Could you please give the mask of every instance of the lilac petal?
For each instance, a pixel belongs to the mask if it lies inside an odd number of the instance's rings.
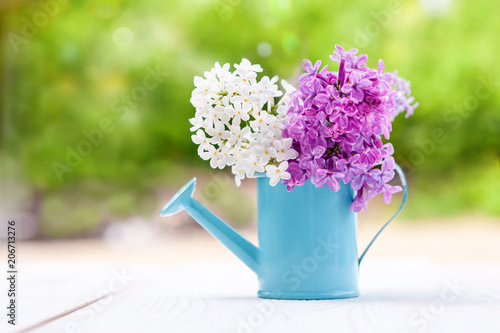
[[[314,69],[313,67],[315,73],[317,73],[320,67],[322,62],[320,61],[322,60],[317,60],[314,65]]]
[[[357,82],[356,86],[360,88],[364,88],[372,86],[372,81],[368,79],[364,78],[366,79],[363,79]]]
[[[304,83],[310,76],[310,74],[308,73],[301,73],[303,74],[299,75],[298,82],[300,83]]]
[[[351,186],[353,190],[358,190],[362,188],[364,183],[364,178],[361,174],[360,176],[354,178],[351,183]]]
[[[399,186],[391,186],[391,190],[392,194],[399,193],[397,192],[402,192],[402,188]]]
[[[330,55],[329,58],[333,61],[339,63],[340,61],[340,57],[339,57],[335,55]]]
[[[328,177],[328,186],[331,190],[335,192],[339,190],[340,189],[340,185],[337,179],[333,177]]]
[[[311,73],[313,71],[313,67],[312,62],[308,59],[304,59],[302,63],[302,66],[305,71],[309,73]]]
[[[386,185],[387,187],[384,193],[383,198],[385,203],[387,204],[391,203],[392,199],[392,195],[397,192],[402,191],[401,187],[397,186],[392,186]]]
[[[339,123],[340,127],[345,129],[348,125],[348,121],[347,121],[346,117],[345,117],[341,115],[339,118]],[[347,144],[348,143],[346,139]]]
[[[361,66],[365,66],[368,59],[368,56],[366,54],[362,54],[358,56],[356,61],[356,65],[359,67]]]
[[[344,174],[340,172],[331,172],[332,176],[339,179],[343,179],[344,178]]]
[[[352,211],[357,212],[361,211],[361,209],[365,209],[365,214],[366,212],[366,203],[364,199],[363,198],[363,191],[361,190],[359,190],[355,199],[351,205],[351,207],[350,207]]]
[[[382,172],[385,172],[389,170],[394,170],[395,166],[395,161],[393,157],[392,156],[388,156],[384,161],[382,165]]]
[[[349,81],[354,84],[355,83],[357,83],[360,78],[360,76],[358,72],[356,71],[354,71],[350,73],[349,77]]]
[[[312,163],[315,169],[324,169],[325,167],[326,162],[325,161],[323,158],[316,158]]]
[[[326,148],[322,146],[318,146],[314,148],[312,152],[313,156],[317,157],[321,157],[324,153],[326,150]]]
[[[328,93],[324,92],[320,92],[316,97],[315,101],[325,104],[331,102],[331,97]]]
[[[344,84],[341,89],[342,93],[346,94],[350,94],[352,92],[353,88],[354,87],[350,84]]]
[[[353,65],[355,61],[355,56],[351,53],[346,53],[345,58],[347,63],[351,65]]]
[[[324,176],[319,176],[316,180],[314,185],[319,188],[322,187],[327,184],[327,178]]]
[[[340,62],[340,60],[344,58],[345,52],[343,48],[339,45],[336,44],[335,47],[335,51],[334,49],[333,55],[330,56],[330,59],[335,62]]]
[[[362,101],[364,97],[364,93],[363,92],[361,89],[356,89],[356,86],[352,91],[351,96],[355,99],[360,102]]]
[[[352,164],[357,164],[357,163],[360,159],[360,155],[358,154],[356,154],[354,155],[349,158],[349,163]]]
[[[355,55],[358,51],[358,49],[357,48],[353,48],[345,52],[353,55]]]
[[[328,65],[326,65],[320,70],[319,75],[323,77],[324,77],[329,73],[328,70]]]
[[[383,60],[381,59],[379,59],[378,64],[378,73],[381,74],[383,73],[385,69],[385,65]]]
[[[336,163],[336,168],[339,170],[343,170],[347,167],[348,163],[349,162],[344,159],[339,159]]]
[[[388,83],[392,83],[389,85],[392,85],[393,77],[390,73],[384,73],[381,77],[382,80]]]

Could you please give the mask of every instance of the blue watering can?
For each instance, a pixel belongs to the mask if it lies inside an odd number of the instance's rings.
[[[247,265],[259,277],[259,287],[258,296],[263,298],[305,300],[346,298],[359,296],[358,281],[359,264],[374,241],[386,226],[399,214],[406,202],[407,196],[407,185],[405,176],[400,166],[395,165],[403,186],[403,201],[397,213],[382,227],[369,244],[359,259],[357,251],[357,214],[349,209],[355,194],[348,184],[341,182],[339,191],[335,192],[326,187],[316,188],[309,180],[302,186],[296,186],[290,193],[282,183],[273,186],[269,186],[269,179],[263,174],[257,175],[258,209],[258,230],[259,248],[248,241],[194,198],[192,196],[195,190],[196,178],[191,179],[169,202],[161,211],[161,216],[168,216],[184,210]]]

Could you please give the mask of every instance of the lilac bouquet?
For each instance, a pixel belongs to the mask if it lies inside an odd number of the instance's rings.
[[[382,138],[389,139],[392,128],[392,121],[397,114],[407,109],[407,116],[411,115],[418,104],[411,105],[413,98],[409,96],[409,83],[393,74],[384,72],[384,62],[379,60],[377,69],[368,68],[366,64],[368,57],[363,54],[357,56],[357,49],[346,51],[337,44],[331,59],[339,64],[339,72],[330,72],[327,65],[320,69],[321,61],[317,61],[314,65],[307,58],[303,63],[304,73],[298,79],[299,89],[292,93],[287,114],[288,119],[282,136],[294,139],[292,146],[298,153],[298,157],[289,163],[288,171],[292,177],[283,181],[290,191],[297,185],[302,185],[308,179],[317,187],[327,186],[334,191],[340,190],[340,179],[358,193],[350,209],[357,212],[366,207],[366,203],[375,195],[383,193],[385,202],[390,203],[393,194],[402,190],[399,186],[392,186],[387,183],[394,178],[395,162],[393,156],[394,150],[391,143],[383,143]],[[395,81],[400,87],[393,87]]]
[[[383,193],[385,202],[390,203],[393,194],[401,190],[400,186],[392,186],[388,184],[395,174],[394,150],[392,144],[383,142],[382,137],[389,140],[393,119],[406,110],[406,117],[410,116],[418,105],[411,96],[410,83],[393,73],[384,73],[384,62],[379,60],[377,70],[366,67],[367,55],[357,55],[357,49],[346,51],[336,44],[336,49],[330,58],[339,64],[339,72],[329,72],[327,66],[320,68],[321,60],[314,63],[306,59],[303,63],[304,73],[298,78],[298,90],[282,79],[286,94],[279,90],[276,84],[278,77],[271,78],[264,76],[259,82],[256,75],[263,70],[259,65],[253,65],[244,58],[240,64],[235,64],[236,71],[230,73],[228,64],[220,66],[217,62],[211,72],[205,72],[205,78],[195,77],[195,87],[191,101],[196,110],[195,117],[191,119],[194,142],[199,145],[198,152],[201,158],[209,160],[212,168],[231,166],[237,185],[246,177],[252,177],[257,172],[266,172],[272,186],[281,181],[291,191],[296,186],[303,185],[308,179],[317,187],[327,186],[334,191],[339,191],[341,181],[349,185],[357,194],[350,209],[357,212],[366,207],[366,203],[375,195]],[[282,97],[278,104],[273,100],[278,97]]]

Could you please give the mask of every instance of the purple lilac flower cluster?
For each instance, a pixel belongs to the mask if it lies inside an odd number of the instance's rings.
[[[327,186],[334,191],[340,190],[340,179],[358,193],[356,197],[350,209],[357,212],[366,207],[366,203],[375,195],[383,193],[385,203],[392,201],[392,194],[401,191],[401,187],[387,184],[394,176],[395,161],[392,155],[394,151],[391,143],[383,143],[381,137],[389,138],[392,127],[396,90],[391,88],[393,84],[393,75],[384,71],[384,62],[379,60],[377,70],[366,67],[367,55],[357,55],[357,49],[345,50],[337,44],[336,49],[330,58],[339,64],[339,72],[329,72],[327,66],[320,68],[322,61],[317,61],[314,65],[307,59],[302,63],[305,73],[299,76],[299,89],[292,93],[288,111],[289,118],[282,135],[293,139],[293,147],[299,154],[295,160],[290,160],[288,171],[292,178],[283,181],[290,191],[297,185],[303,185],[308,178],[317,187]]]
[[[394,97],[395,105],[395,109],[391,117],[391,121],[398,116],[402,112],[406,111],[405,118],[407,118],[412,115],[416,107],[418,107],[419,103],[413,101],[415,100],[413,96],[411,96],[410,82],[398,76],[398,72],[395,71],[392,73],[393,77],[393,87],[396,92]]]

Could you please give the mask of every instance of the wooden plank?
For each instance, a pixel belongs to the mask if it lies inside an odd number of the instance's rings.
[[[40,324],[53,318],[63,316],[84,305],[109,294],[119,291],[125,287],[126,279],[122,278],[125,268],[113,264],[93,263],[89,264],[81,263],[72,263],[65,261],[39,261],[31,263],[22,263],[18,270],[18,277],[17,318],[15,326],[7,324],[7,319],[3,310],[1,314],[3,319],[0,324],[0,332],[18,332]],[[6,295],[2,294],[2,304],[6,304]]]

